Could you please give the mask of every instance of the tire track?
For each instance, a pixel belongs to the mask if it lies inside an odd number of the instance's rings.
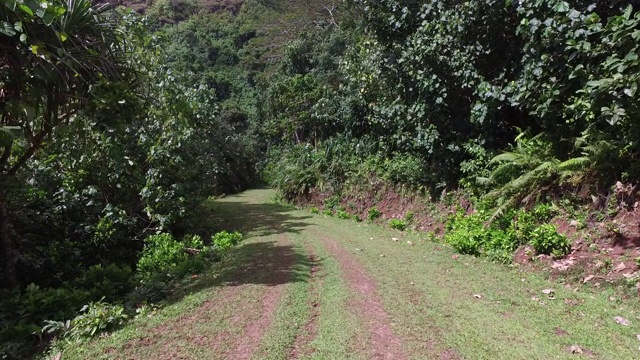
[[[383,308],[382,303],[376,292],[376,286],[372,279],[368,276],[363,266],[336,241],[327,235],[314,229],[308,229],[312,234],[317,237],[328,253],[337,260],[343,273],[343,277],[349,287],[354,290],[353,309],[364,323],[369,332],[368,345],[363,351],[370,352],[368,359],[390,359],[400,360],[407,359],[402,340],[392,332],[390,317]]]
[[[306,242],[304,247],[311,265],[309,277],[310,281],[308,292],[308,300],[307,304],[310,310],[310,316],[308,321],[302,326],[293,343],[289,359],[294,360],[312,355],[315,350],[309,346],[315,338],[318,331],[318,319],[320,312],[320,277],[319,273],[321,269],[319,260],[313,248]]]

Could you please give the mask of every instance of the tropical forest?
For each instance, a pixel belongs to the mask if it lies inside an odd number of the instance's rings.
[[[0,0],[0,359],[74,359],[640,359],[640,0]]]

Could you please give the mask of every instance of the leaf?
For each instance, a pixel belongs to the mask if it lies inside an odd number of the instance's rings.
[[[630,325],[630,321],[620,316],[615,316],[617,317],[614,317],[615,322],[623,326],[628,326]]]
[[[14,36],[16,33],[15,29],[10,23],[6,22],[2,22],[2,26],[0,28],[0,33],[5,35],[8,36]]]
[[[629,87],[624,89],[624,94],[630,97],[633,97],[636,93],[638,89],[638,85],[635,83],[634,83]]]
[[[569,11],[570,7],[568,3],[563,1],[563,2],[558,2],[554,8],[554,10],[557,12],[561,12],[561,13]]]
[[[18,4],[18,8],[23,12],[30,16],[33,16],[34,14],[31,8],[24,4]]]

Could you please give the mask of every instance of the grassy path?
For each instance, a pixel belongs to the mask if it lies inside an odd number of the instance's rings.
[[[479,259],[455,255],[447,246],[427,241],[423,235],[402,233],[376,225],[358,223],[286,208],[271,203],[272,190],[255,190],[211,203],[221,227],[245,232],[247,240],[226,259],[192,284],[168,306],[150,318],[137,319],[123,329],[87,345],[67,347],[62,359],[433,359],[635,359],[640,358],[640,306],[634,303],[621,303],[606,292],[595,293],[586,288],[570,288],[544,280],[540,275],[524,273]],[[616,315],[629,319],[631,326],[622,326],[615,322]],[[554,296],[544,295],[542,289],[555,289]]]

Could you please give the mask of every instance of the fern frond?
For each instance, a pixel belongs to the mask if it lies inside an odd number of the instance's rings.
[[[557,165],[560,171],[574,171],[581,170],[591,163],[591,159],[586,156],[578,157],[569,159]]]

